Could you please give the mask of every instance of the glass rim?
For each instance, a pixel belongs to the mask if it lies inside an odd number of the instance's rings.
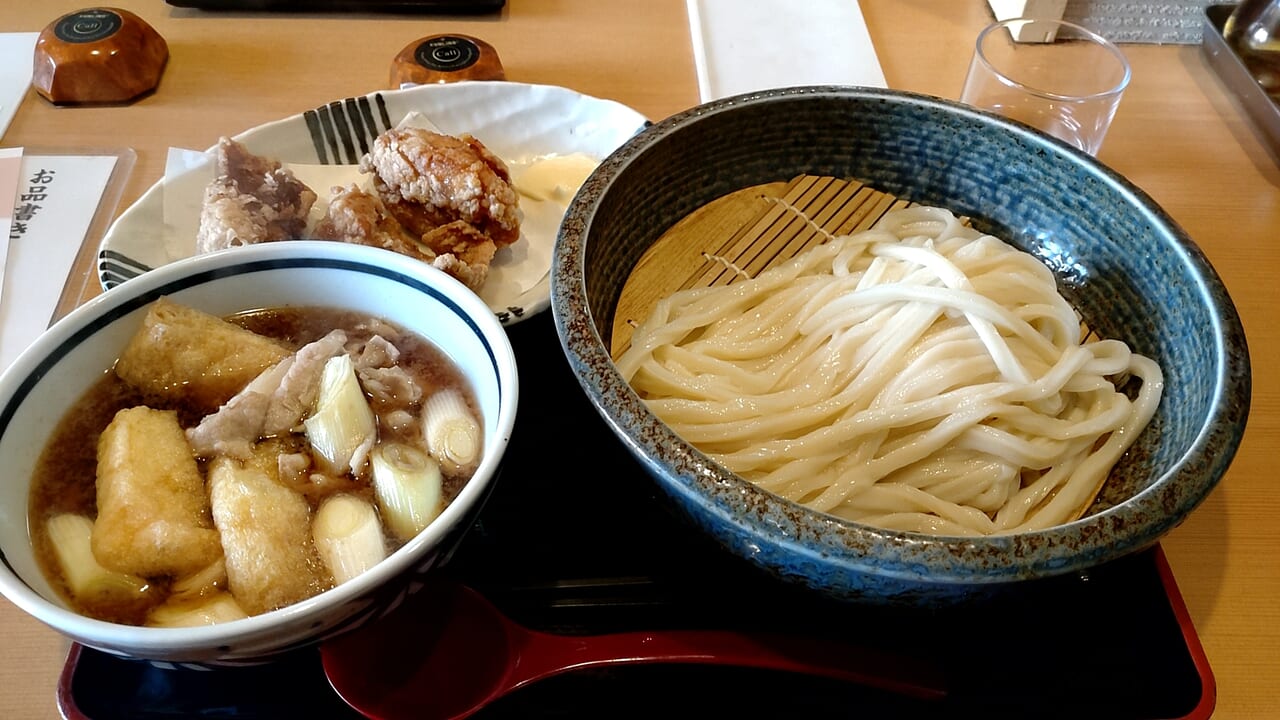
[[[1003,84],[1009,87],[1017,88],[1040,97],[1061,102],[1085,102],[1122,94],[1130,82],[1132,73],[1128,59],[1117,45],[1097,32],[1071,21],[1053,18],[1015,17],[996,21],[988,25],[978,34],[975,44],[975,57]],[[1112,87],[1095,93],[1085,94],[1065,94],[1057,93],[1014,80],[994,65],[983,50],[984,42],[992,33],[1002,29],[1010,30],[1010,42],[1019,43],[1013,37],[1012,28],[1029,23],[1040,23],[1068,29],[1080,37],[1069,38],[1091,42],[1104,50],[1117,61],[1122,71],[1121,77]],[[1025,43],[1048,45],[1052,43]]]

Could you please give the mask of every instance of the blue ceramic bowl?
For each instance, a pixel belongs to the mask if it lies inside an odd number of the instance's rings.
[[[570,205],[553,257],[552,309],[561,344],[585,391],[606,422],[682,514],[728,549],[776,575],[844,600],[915,603],[964,600],[1024,581],[1079,571],[1151,546],[1199,505],[1222,478],[1241,441],[1250,403],[1250,361],[1240,319],[1220,279],[1197,246],[1149,196],[1094,158],[1024,125],[942,99],[896,91],[847,87],[804,87],[748,94],[704,104],[665,119],[640,133],[603,162]],[[715,198],[751,185],[790,179],[801,174],[849,177],[901,198],[946,208],[1041,258],[1056,274],[1062,291],[1092,328],[1159,362],[1167,377],[1162,402],[1150,426],[1122,460],[1101,496],[1084,519],[1043,531],[975,539],[886,531],[810,511],[755,487],[707,458],[663,424],[618,374],[603,338],[611,338],[616,306],[629,273],[646,249],[677,221]]]

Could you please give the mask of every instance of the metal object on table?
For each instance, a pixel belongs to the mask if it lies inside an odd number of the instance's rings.
[[[1226,42],[1240,57],[1253,76],[1273,100],[1280,100],[1280,0],[1242,0],[1227,18],[1223,26],[1222,35]]]
[[[1224,86],[1255,126],[1275,160],[1280,163],[1280,105],[1255,77],[1235,48],[1228,43],[1225,34],[1225,27],[1238,6],[1232,5],[1210,5],[1205,10],[1202,49],[1211,68],[1220,78]]]

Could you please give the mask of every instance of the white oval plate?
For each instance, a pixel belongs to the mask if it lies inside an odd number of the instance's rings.
[[[375,92],[361,97],[343,99],[233,136],[255,154],[271,157],[293,168],[317,192],[321,208],[330,188],[316,185],[327,175],[317,170],[336,171],[335,177],[349,176],[374,137],[410,117],[423,117],[442,132],[454,134],[470,133],[510,165],[547,156],[581,153],[600,161],[647,125],[648,119],[626,105],[581,94],[561,87],[508,82],[472,81]],[[97,272],[104,291],[152,269],[195,254],[195,235],[205,185],[211,176],[211,148],[199,154],[198,168],[176,175],[171,168],[111,225],[99,246]],[[521,196],[523,215],[521,239],[498,253],[480,295],[504,324],[512,324],[548,308],[550,258],[567,199],[553,205]]]

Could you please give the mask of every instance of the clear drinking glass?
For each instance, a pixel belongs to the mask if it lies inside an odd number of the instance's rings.
[[[1018,18],[992,23],[978,35],[975,50],[960,97],[960,101],[1024,122],[1096,156],[1131,77],[1130,65],[1121,50],[1106,38],[1082,26],[1063,20]]]

